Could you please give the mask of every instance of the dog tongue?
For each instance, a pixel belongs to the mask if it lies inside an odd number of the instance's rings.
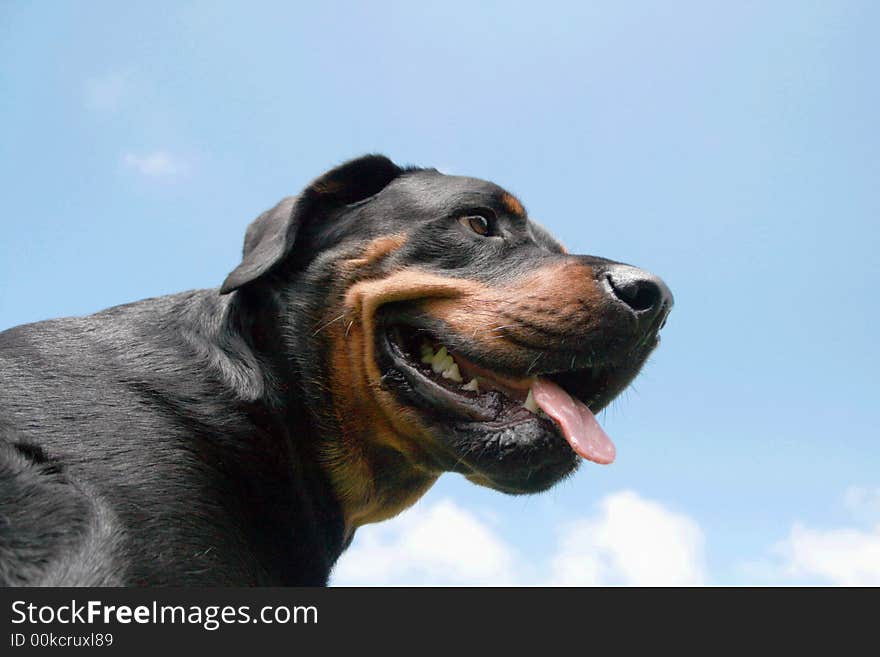
[[[532,391],[536,404],[558,424],[563,434],[575,452],[584,458],[600,464],[609,464],[614,461],[616,452],[614,444],[598,423],[594,415],[585,404],[569,395],[566,391],[556,384],[546,379],[539,378],[532,384]]]

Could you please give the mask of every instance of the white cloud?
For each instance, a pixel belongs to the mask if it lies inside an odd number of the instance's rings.
[[[692,518],[631,491],[620,491],[601,499],[592,515],[572,520],[558,528],[556,545],[542,558],[527,558],[501,536],[496,525],[448,500],[418,506],[388,522],[361,528],[352,548],[342,556],[331,582],[337,585],[641,585],[699,585],[707,582],[703,531]],[[855,517],[869,520],[862,526],[817,529],[796,522],[785,539],[772,546],[768,558],[740,563],[740,570],[751,581],[772,584],[822,581],[827,584],[880,586],[880,488],[850,487],[842,498],[845,506]]]
[[[791,577],[812,577],[824,580],[831,584],[849,586],[880,586],[880,524],[868,531],[855,528],[842,528],[826,530],[812,529],[796,523],[786,539],[774,546],[773,552],[782,558],[782,574]]]
[[[182,160],[164,151],[158,151],[142,155],[129,152],[124,154],[122,160],[125,166],[147,177],[170,179],[186,173],[188,167]]]
[[[880,489],[852,486],[843,495],[843,505],[854,519],[853,526],[826,528],[810,527],[803,523],[795,523],[790,530],[788,536],[771,546],[767,559],[741,563],[741,570],[750,577],[770,583],[795,583],[802,582],[849,586],[880,586]]]
[[[336,585],[466,585],[494,584],[501,585],[513,583],[514,552],[484,523],[473,514],[460,508],[452,500],[444,500],[427,507],[417,506],[392,521],[360,529],[355,545],[343,556],[333,574],[332,583]]]
[[[595,517],[576,521],[563,528],[558,551],[551,563],[551,585],[605,585],[618,584],[640,586],[667,585],[699,585],[705,582],[703,533],[697,524],[687,516],[671,511],[660,504],[643,498],[633,491],[622,491],[604,498]]]
[[[880,520],[880,488],[872,488],[860,486],[852,486],[844,493],[844,504],[847,509],[856,519],[871,522]]]
[[[360,529],[354,545],[341,559],[332,579],[334,585],[522,585],[526,584],[579,585],[625,584],[630,585],[685,585],[702,583],[705,578],[703,562],[703,534],[694,521],[628,490],[605,497],[599,504],[596,515],[569,524],[561,529],[557,546],[543,563],[528,562],[488,524],[450,500],[444,500],[428,506],[418,506],[390,522]]]
[[[126,73],[115,72],[86,80],[84,87],[84,103],[90,110],[113,112],[120,108],[125,98],[131,91],[130,76]]]

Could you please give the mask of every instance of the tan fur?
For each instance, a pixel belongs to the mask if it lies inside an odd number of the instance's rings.
[[[367,245],[359,257],[342,262],[339,274],[348,281],[342,295],[342,308],[332,310],[332,315],[342,317],[327,328],[330,345],[330,385],[333,392],[334,414],[341,431],[340,440],[325,447],[321,457],[341,503],[349,530],[396,515],[419,499],[442,473],[431,454],[443,451],[423,426],[416,411],[401,405],[393,394],[383,387],[376,359],[374,336],[377,310],[385,304],[402,301],[415,301],[426,311],[440,318],[452,329],[482,344],[489,353],[509,347],[498,329],[510,314],[536,322],[547,322],[546,309],[551,306],[568,315],[569,321],[589,321],[590,310],[600,297],[589,267],[568,260],[550,269],[544,268],[504,287],[490,287],[474,281],[434,275],[414,268],[398,269],[374,279],[367,272],[405,244],[405,236],[397,235],[381,238]]]
[[[415,502],[434,482],[442,472],[434,468],[430,452],[432,439],[421,424],[416,413],[400,405],[392,394],[381,386],[381,373],[376,363],[374,336],[376,310],[389,302],[432,297],[456,298],[465,295],[473,283],[434,276],[414,270],[402,270],[382,279],[362,281],[353,285],[345,296],[345,309],[349,324],[334,328],[333,343],[332,385],[336,393],[335,410],[344,438],[325,454],[349,526],[354,527],[392,517]],[[403,481],[381,482],[372,474],[377,466],[374,447],[387,448],[402,456],[411,472],[400,474]]]
[[[389,255],[393,253],[404,245],[406,241],[406,235],[391,235],[379,238],[369,243],[360,257],[346,261],[346,266],[351,267],[366,268],[375,264]]]
[[[521,202],[511,194],[504,192],[501,197],[501,204],[512,214],[521,218],[525,217],[525,210]]]
[[[382,305],[396,301],[436,298],[458,298],[473,293],[478,286],[472,282],[431,275],[415,269],[402,269],[381,278],[369,278],[352,283],[344,293],[342,319],[328,327],[330,346],[330,384],[334,394],[334,413],[341,431],[340,440],[325,447],[321,456],[342,505],[347,526],[351,529],[394,516],[412,504],[427,491],[441,473],[434,465],[429,451],[438,449],[419,420],[417,413],[399,404],[394,396],[382,387],[381,374],[376,363],[374,336],[376,312]],[[359,257],[342,262],[340,272],[345,278],[367,271],[405,244],[405,236],[395,235],[378,239],[367,245]],[[381,461],[389,450],[401,457],[408,467],[406,472],[396,472],[393,481],[380,480],[375,474],[376,470],[388,471],[387,462]]]
[[[428,300],[421,306],[433,315],[440,317],[453,330],[466,336],[488,354],[507,348],[505,337],[528,331],[516,325],[520,319],[533,324],[557,328],[566,324],[577,325],[580,329],[596,320],[596,309],[602,302],[603,295],[593,278],[591,267],[572,261],[564,261],[555,266],[546,267],[501,287],[478,287],[464,297],[453,300],[440,298]]]

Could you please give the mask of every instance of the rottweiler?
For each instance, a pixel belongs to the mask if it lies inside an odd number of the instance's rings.
[[[368,155],[341,165],[255,219],[246,230],[242,260],[218,289],[190,291],[115,307],[90,316],[43,321],[0,332],[0,584],[11,585],[326,585],[331,569],[360,526],[389,518],[411,505],[445,472],[459,472],[475,483],[512,494],[541,492],[575,471],[581,459],[611,463],[616,448],[593,417],[630,383],[656,345],[673,300],[664,282],[643,270],[602,258],[571,254],[527,214],[517,197],[490,182],[395,164],[384,156]]]

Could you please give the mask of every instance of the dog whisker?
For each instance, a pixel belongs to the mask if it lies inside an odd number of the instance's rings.
[[[325,329],[334,323],[344,318],[346,313],[343,314],[329,321],[325,324],[317,329],[312,335],[312,338],[316,336]]]

